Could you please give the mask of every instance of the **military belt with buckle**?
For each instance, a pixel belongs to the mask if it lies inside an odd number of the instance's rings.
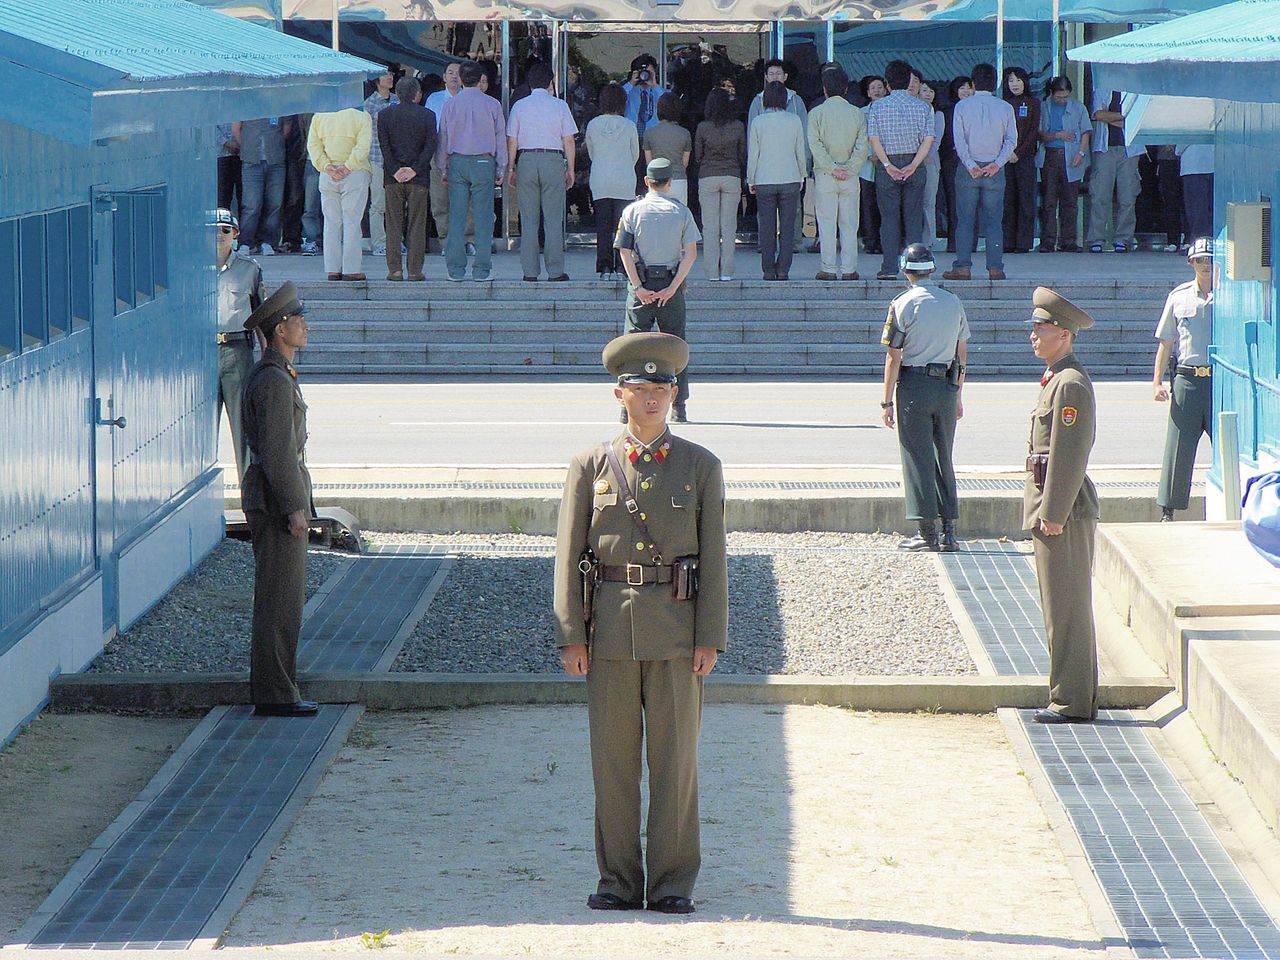
[[[600,565],[599,570],[600,579],[605,581],[622,582],[634,586],[671,583],[673,579],[672,565],[659,566],[629,563],[625,565]]]
[[[1177,373],[1188,377],[1205,378],[1210,377],[1212,372],[1211,366],[1179,366],[1175,369]]]
[[[221,333],[217,333],[217,341],[218,345],[236,344],[242,341],[246,343],[252,343],[252,333],[248,331],[243,332]]]

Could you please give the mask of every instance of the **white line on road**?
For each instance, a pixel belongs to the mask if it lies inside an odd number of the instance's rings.
[[[598,426],[617,425],[617,420],[553,421],[537,420],[476,421],[463,420],[443,421],[392,421],[386,425],[394,427],[503,427],[516,426],[521,428],[522,432],[537,427],[551,428],[565,426]],[[852,422],[816,421],[748,420],[750,421],[728,420],[681,424],[680,428],[703,426],[782,426],[805,427],[853,426],[865,425]]]

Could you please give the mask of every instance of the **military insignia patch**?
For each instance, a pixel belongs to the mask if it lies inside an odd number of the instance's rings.
[[[646,373],[652,374],[656,373],[657,369],[657,364],[653,361],[649,361],[644,364],[644,369]]]
[[[1067,406],[1062,409],[1061,417],[1061,421],[1064,426],[1069,426],[1073,425],[1077,418],[1077,408],[1071,406]]]
[[[599,495],[607,494],[610,490],[610,485],[608,480],[602,478],[597,481],[594,489],[596,494]]]

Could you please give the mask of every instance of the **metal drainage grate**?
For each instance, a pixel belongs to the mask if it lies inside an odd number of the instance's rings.
[[[561,482],[457,481],[453,482],[341,483],[317,483],[312,486],[317,491],[434,490],[474,492],[503,491],[536,491],[559,492],[564,488]],[[902,485],[896,480],[867,480],[863,481],[727,481],[727,489],[789,491],[866,490],[900,491]],[[1023,479],[1007,478],[958,478],[957,489],[965,491],[1021,491],[1025,485]],[[1147,481],[1101,481],[1094,485],[1100,489],[1129,489],[1143,491],[1154,491],[1156,483]],[[239,492],[239,485],[233,482],[224,482],[226,492]],[[1193,484],[1193,490],[1203,491],[1203,483]]]
[[[1043,725],[1033,722],[1031,710],[1019,713],[1034,750],[1079,835],[1093,869],[1114,910],[1132,950],[1139,957],[1272,960],[1280,957],[1280,932],[1200,813],[1160,758],[1141,725],[1128,711],[1103,711],[1096,724]]]
[[[1039,601],[1039,589],[1034,570],[1026,554],[1013,545],[984,540],[986,550],[973,549],[979,544],[970,544],[967,552],[941,555],[946,572],[998,675],[1043,676],[1049,672],[1049,657]]]

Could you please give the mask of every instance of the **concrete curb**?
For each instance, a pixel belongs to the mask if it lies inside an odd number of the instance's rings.
[[[706,686],[707,702],[750,704],[818,704],[876,711],[922,711],[956,713],[989,713],[1004,707],[1028,708],[1042,706],[1049,696],[1046,677],[905,677],[729,676],[709,677]],[[521,674],[458,675],[451,674],[407,673],[403,674],[305,674],[299,679],[304,696],[326,703],[359,703],[373,710],[419,710],[502,704],[547,704],[586,703],[585,682],[564,677]],[[169,675],[88,675],[67,675],[56,680],[51,689],[52,707],[59,712],[128,711],[167,713],[206,710],[218,705],[249,703],[249,687],[247,674]],[[1164,678],[1109,678],[1099,688],[1099,707],[1106,709],[1145,709],[1168,693],[1173,686]]]

